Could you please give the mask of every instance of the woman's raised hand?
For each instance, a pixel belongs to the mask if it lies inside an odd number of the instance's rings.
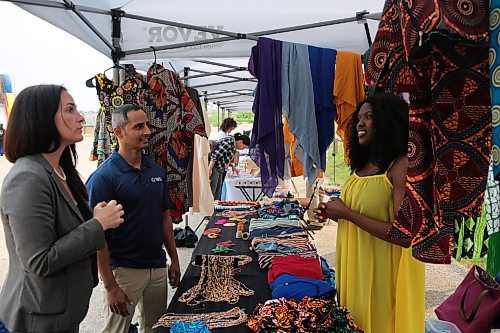
[[[99,222],[104,230],[117,227],[125,221],[122,217],[124,213],[122,205],[117,203],[116,200],[112,200],[108,203],[104,202],[98,203],[94,208],[94,216]]]

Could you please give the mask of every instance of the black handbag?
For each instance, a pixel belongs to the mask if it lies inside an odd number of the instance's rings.
[[[198,237],[194,231],[188,226],[185,227],[185,228],[178,232],[175,236],[175,242],[177,247],[183,247],[194,248],[197,241],[198,241]]]

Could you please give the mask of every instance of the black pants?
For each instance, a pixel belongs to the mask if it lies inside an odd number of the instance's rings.
[[[221,196],[222,188],[225,178],[227,172],[225,171],[220,171],[216,168],[214,168],[210,180],[210,184],[212,193],[214,197],[214,200],[221,200]]]

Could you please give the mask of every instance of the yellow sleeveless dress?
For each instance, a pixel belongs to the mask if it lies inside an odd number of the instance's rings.
[[[338,224],[336,255],[336,281],[340,304],[349,309],[355,322],[363,328],[366,333],[423,333],[425,325],[425,264],[412,257],[410,248],[406,249],[379,239],[346,220],[340,220]],[[363,215],[389,223],[394,220],[392,191],[393,187],[386,174],[361,177],[353,173],[342,189],[341,198],[347,206]]]

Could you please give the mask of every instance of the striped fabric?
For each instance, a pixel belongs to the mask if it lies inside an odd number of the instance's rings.
[[[279,237],[257,237],[252,240],[251,245],[251,249],[255,249],[258,244],[269,242],[275,242],[279,245],[287,246],[291,247],[302,248],[305,246],[310,246],[305,250],[310,249],[317,249],[310,241],[306,234],[305,236]]]
[[[263,252],[259,253],[258,258],[259,267],[264,270],[269,269],[271,266],[273,258],[278,257],[286,256],[286,254],[279,253],[275,252]],[[309,250],[299,253],[296,254],[303,257],[317,257],[317,253],[316,249],[312,250]]]
[[[302,228],[300,220],[296,219],[258,219],[254,218],[250,220],[249,229],[250,232],[257,229],[283,228]]]

